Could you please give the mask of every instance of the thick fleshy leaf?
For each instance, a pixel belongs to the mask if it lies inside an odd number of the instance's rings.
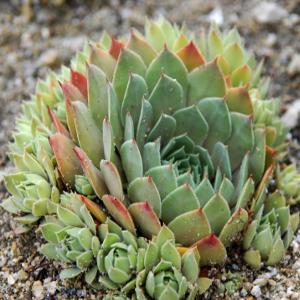
[[[226,104],[226,100],[223,98],[208,98],[200,101],[197,106],[201,114],[202,114],[208,125],[209,130],[206,138],[202,146],[207,149],[211,153],[215,145],[218,141],[223,142],[227,140],[231,133],[231,124],[230,115]]]
[[[152,124],[153,118],[153,110],[151,105],[147,100],[143,99],[142,104],[141,112],[140,113],[140,117],[137,128],[136,134],[136,138],[137,144],[141,153],[142,155],[143,153],[143,148],[146,141],[146,138],[148,134]]]
[[[253,180],[251,176],[250,176],[244,185],[238,197],[237,202],[235,208],[235,210],[238,210],[240,207],[245,208],[253,196],[255,189],[255,185]]]
[[[219,236],[220,241],[222,242],[225,247],[229,246],[235,239],[238,234],[242,231],[246,224],[248,220],[248,214],[245,209],[239,208],[231,217],[227,223],[226,223],[221,232]]]
[[[208,177],[208,174],[206,174],[201,182],[197,187],[195,190],[195,193],[199,201],[201,207],[204,207],[209,200],[214,196],[215,192],[215,191]]]
[[[201,145],[206,136],[209,129],[207,123],[200,112],[196,104],[192,105],[192,106],[178,110],[173,114],[173,118],[175,118],[176,122],[176,126],[175,135],[180,135],[186,133],[194,141],[196,145]]]
[[[143,151],[142,159],[143,163],[143,169],[144,173],[151,169],[152,168],[157,167],[161,165],[160,148],[160,143],[156,141],[152,142],[149,142],[145,144]]]
[[[182,214],[199,208],[199,202],[193,190],[187,182],[186,184],[176,189],[166,196],[163,200],[162,204],[162,208],[161,219],[167,224],[169,223],[178,216]]]
[[[150,132],[147,138],[147,141],[154,141],[160,138],[160,141],[162,145],[163,145],[173,137],[176,126],[176,121],[173,116],[168,115],[161,112],[159,119],[157,121]]]
[[[152,61],[157,55],[157,51],[147,42],[136,35],[134,29],[131,29],[131,35],[125,47],[133,51],[139,55],[143,60],[147,67],[149,66]]]
[[[219,30],[217,30],[211,29],[208,36],[208,44],[209,56],[210,60],[212,60],[218,55],[222,54],[223,52],[223,48],[222,41],[219,35]]]
[[[166,196],[177,188],[177,183],[174,171],[173,170],[172,164],[169,165],[161,166],[150,169],[145,175],[147,176],[151,175],[152,178],[159,192],[161,199],[164,199]]]
[[[111,162],[107,160],[102,160],[100,163],[100,168],[107,187],[111,195],[116,197],[122,201],[124,197],[123,192],[123,188],[121,178],[119,173],[115,165]]]
[[[102,199],[106,207],[109,211],[110,213],[118,224],[130,232],[135,235],[136,233],[135,227],[132,219],[129,212],[128,211],[121,201],[115,197],[108,195],[103,195]]]
[[[161,214],[161,200],[158,189],[157,188],[151,176],[149,175],[148,177],[144,177],[138,178],[131,182],[128,189],[128,195],[131,202],[144,202],[148,201],[149,204],[152,208],[158,217],[159,218]]]
[[[211,154],[211,159],[214,165],[215,169],[220,168],[221,174],[226,176],[230,181],[232,176],[228,150],[228,147],[221,143],[222,142],[217,142],[213,149],[212,156]]]
[[[285,248],[283,242],[280,237],[278,237],[274,244],[270,254],[269,258],[265,264],[267,266],[273,266],[277,264],[283,257],[285,252]]]
[[[81,73],[74,71],[71,67],[70,70],[70,83],[78,88],[78,89],[86,100],[87,102],[88,98],[87,83],[87,79],[85,75]]]
[[[137,124],[139,120],[142,105],[143,97],[146,97],[148,93],[148,88],[144,78],[136,74],[132,74],[132,72],[130,72],[129,80],[126,89],[123,101],[122,100],[121,113],[121,117],[123,125],[125,125],[126,113],[126,111],[129,111],[133,121],[135,129],[136,127],[137,129]]]
[[[229,88],[228,90],[228,94],[226,99],[226,103],[228,107],[229,111],[233,111],[241,113],[247,115],[251,115],[254,113],[254,109],[248,88],[248,84],[247,86],[234,88]]]
[[[234,71],[236,69],[243,64],[244,60],[244,54],[243,50],[239,44],[240,43],[234,42],[230,44],[224,49],[224,56],[228,62],[230,66],[230,72]]]
[[[168,226],[173,232],[175,236],[177,242],[178,242],[184,246],[190,246],[199,240],[208,236],[211,234],[210,225],[206,216],[203,212],[201,206],[200,208],[180,215],[170,222]]]
[[[262,259],[268,259],[269,256],[271,252],[273,243],[272,238],[271,232],[271,228],[268,226],[266,229],[258,233],[255,238],[252,244],[255,250],[259,250],[260,254]]]
[[[49,138],[49,142],[55,155],[56,160],[61,174],[64,181],[69,187],[74,187],[75,181],[75,175],[82,175],[83,173],[80,162],[73,150],[76,146],[72,140],[60,133],[57,133]]]
[[[86,206],[87,208],[96,219],[103,223],[106,221],[107,217],[104,207],[87,198],[82,195],[79,195],[79,196],[81,200]]]
[[[106,86],[106,74],[99,68],[95,65],[91,64],[87,64],[88,89],[88,105],[91,112],[93,118],[98,127],[98,128],[102,129],[103,121],[104,117],[108,115],[108,98]]]
[[[189,44],[189,41],[185,34],[184,34],[181,32],[175,40],[173,44],[172,49],[173,52],[177,52],[181,49],[185,47]],[[176,53],[179,57],[183,60],[181,56]]]
[[[226,258],[227,257],[226,250],[224,246],[216,236],[212,233],[212,234],[196,243],[190,247],[197,247],[198,250],[200,255],[200,265],[203,266],[209,265],[222,264]]]
[[[157,84],[158,81],[160,80],[162,71],[170,78],[175,79],[182,89],[183,93],[183,97],[182,102],[186,98],[188,85],[188,77],[186,68],[180,58],[179,58],[165,46],[164,48],[152,62],[149,67],[146,74],[146,81],[148,85],[150,94]]]
[[[117,60],[118,60],[120,54],[124,45],[113,37],[112,35],[111,38],[111,43],[110,48],[108,52],[109,54]]]
[[[244,257],[243,257],[247,264],[254,269],[259,269],[261,266],[261,257],[259,251],[255,250],[248,250],[244,255]]]
[[[74,151],[77,156],[86,175],[96,194],[101,198],[103,195],[108,193],[108,190],[102,174],[100,170],[96,167],[95,166],[89,158],[84,152],[83,150],[78,147],[74,148]]]
[[[115,89],[119,105],[121,105],[123,100],[129,77],[129,71],[140,76],[144,77],[146,72],[146,66],[140,56],[134,52],[126,48],[122,48],[116,66],[113,78],[113,85]]]
[[[163,72],[160,78],[155,86],[152,91],[148,100],[152,106],[153,112],[153,125],[157,122],[161,115],[161,111],[167,114],[172,114],[176,111],[182,108],[184,103],[184,97],[183,90],[181,86],[177,81],[170,77],[164,74]]]
[[[51,117],[55,127],[57,131],[58,132],[65,135],[66,137],[71,138],[70,134],[66,127],[64,126],[60,120],[53,112],[50,108],[51,107],[48,107],[48,111]]]
[[[86,105],[79,101],[74,101],[70,103],[73,111],[74,117],[77,136],[81,148],[93,163],[94,165],[98,166],[100,162],[104,157],[103,141],[102,132],[97,125],[94,120],[90,111]],[[92,139],[93,143],[89,143]]]
[[[94,65],[100,68],[110,80],[112,80],[115,68],[116,63],[116,59],[114,58],[106,51],[97,47],[90,45],[90,57],[89,62]]]
[[[63,92],[64,98],[65,100],[74,101],[79,101],[87,105],[87,101],[77,87],[71,84],[67,83],[62,83],[61,85],[60,83]]]
[[[142,235],[149,239],[150,239],[158,234],[161,228],[160,222],[159,219],[152,208],[149,204],[147,200],[146,202],[141,202],[132,204],[129,208],[129,211],[133,220],[136,225],[138,230],[142,233]]]
[[[208,202],[204,207],[203,210],[210,224],[211,230],[215,235],[219,235],[219,234],[230,217],[230,210],[228,204],[224,198],[220,195],[218,191],[216,193]],[[217,211],[216,207],[218,207]]]
[[[192,40],[190,43],[181,49],[176,52],[176,56],[177,55],[181,58],[188,70],[188,72],[192,71],[194,68],[199,67],[205,63],[205,59],[204,58],[197,48],[193,42]]]
[[[156,50],[156,51],[160,51],[163,49],[165,41],[165,36],[161,28],[153,21],[146,18],[145,25],[145,35],[147,42],[153,46]]]
[[[266,130],[264,129],[258,128],[254,130],[254,143],[253,150],[250,155],[249,162],[249,174],[252,174],[254,182],[257,184],[260,180],[262,178],[265,167],[266,147]]]
[[[77,276],[81,273],[81,270],[78,268],[70,268],[66,269],[59,273],[60,277],[60,278],[65,279],[69,278],[73,278]]]
[[[125,173],[128,181],[130,183],[135,179],[143,176],[143,167],[142,158],[139,149],[135,140],[135,138],[131,139],[133,140],[129,140],[122,144],[120,151],[122,164]]]
[[[67,209],[60,206],[58,206],[57,213],[60,220],[68,226],[80,227],[84,227],[84,224],[80,218],[73,212]]]
[[[220,97],[218,98],[224,97],[227,93],[227,87],[224,76],[223,76],[222,72],[216,62],[215,60],[210,62],[205,64],[205,65],[195,69],[189,74],[190,83],[188,92],[188,96],[187,105],[191,105],[196,102],[208,97]],[[200,111],[202,113],[201,108]]]
[[[234,170],[239,166],[247,152],[252,150],[254,142],[254,139],[252,123],[252,115],[248,116],[235,112],[230,112],[232,131],[230,137],[225,144],[228,145],[228,152],[230,160],[231,169]]]
[[[241,66],[235,70],[233,72],[231,75],[232,86],[235,87],[246,85],[250,80],[252,75],[252,72],[249,66],[248,65],[244,65],[242,66]]]
[[[162,246],[161,251],[161,256],[163,260],[172,262],[172,264],[175,268],[180,269],[181,269],[181,257],[176,248],[170,241],[168,241]]]

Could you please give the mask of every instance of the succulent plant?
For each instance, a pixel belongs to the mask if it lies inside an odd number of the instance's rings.
[[[298,175],[293,164],[281,171],[280,162],[285,156],[285,138],[289,129],[283,125],[279,117],[280,98],[265,100],[269,81],[260,78],[264,61],[256,65],[253,52],[246,51],[239,35],[235,29],[223,35],[213,23],[207,36],[202,31],[198,43],[184,25],[180,28],[161,17],[156,21],[145,20],[145,37],[133,28],[128,40],[116,40],[105,32],[98,44],[89,41],[73,60],[71,68],[62,67],[61,74],[50,73],[46,81],[39,80],[35,95],[23,104],[23,115],[17,121],[17,127],[9,156],[19,170],[16,174],[5,176],[6,186],[12,196],[1,204],[6,210],[19,215],[16,219],[21,225],[17,229],[18,234],[31,229],[30,224],[39,221],[41,232],[48,242],[41,250],[48,257],[71,263],[76,262],[77,267],[63,271],[62,277],[73,277],[86,270],[85,280],[98,288],[105,287],[116,291],[117,297],[168,299],[193,299],[196,294],[204,292],[211,282],[209,278],[198,278],[198,266],[221,264],[226,260],[228,247],[239,242],[245,250],[244,259],[252,268],[259,268],[264,261],[266,265],[274,265],[281,260],[299,223],[299,213],[291,214],[289,206],[299,200]],[[274,179],[277,183],[277,191],[268,191],[269,182]]]

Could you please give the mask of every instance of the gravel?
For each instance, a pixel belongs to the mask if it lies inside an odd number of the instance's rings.
[[[265,66],[264,75],[273,77],[269,92],[269,97],[282,97],[282,111],[300,97],[300,69],[299,64],[300,42],[300,1],[288,1],[284,0],[263,2],[256,0],[243,1],[239,0],[208,1],[200,0],[179,1],[175,0],[138,0],[85,1],[81,0],[67,1],[61,6],[49,5],[47,0],[12,0],[0,2],[0,106],[0,200],[8,196],[3,185],[2,175],[8,172],[11,167],[6,155],[7,149],[6,143],[10,140],[16,117],[20,114],[22,99],[29,99],[30,93],[34,93],[37,77],[45,78],[50,67],[57,71],[61,64],[69,65],[70,57],[81,48],[86,38],[98,41],[104,28],[114,36],[127,35],[129,27],[135,27],[142,32],[145,15],[156,17],[162,14],[171,21],[180,24],[185,19],[189,28],[198,32],[201,27],[208,29],[210,20],[214,19],[224,31],[236,26],[243,38],[247,47],[254,49],[258,60],[265,56]],[[33,231],[24,235],[14,236],[15,223],[11,215],[0,208],[0,299],[42,299],[46,300],[61,299],[103,299],[102,291],[96,291],[86,284],[81,276],[73,280],[59,280],[59,272],[66,267],[62,263],[45,259],[37,250],[44,242],[42,237],[36,235]],[[211,270],[211,274],[225,274],[229,271],[239,274],[245,278],[240,287],[232,296],[224,295],[219,296],[214,293],[218,280],[200,299],[222,299],[267,300],[300,299],[300,254],[299,250],[300,240],[300,231],[298,231],[282,262],[276,267],[263,267],[258,271],[249,269],[238,256],[238,248],[233,250],[224,266]],[[298,142],[300,135],[300,128],[297,112],[294,116],[292,133],[290,141],[289,161],[298,161],[300,156],[300,147]]]

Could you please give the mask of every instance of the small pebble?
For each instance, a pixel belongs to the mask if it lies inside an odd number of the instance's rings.
[[[22,269],[20,269],[17,274],[18,274],[18,280],[20,281],[27,280],[29,277],[28,273]]]
[[[261,290],[259,286],[254,286],[251,291],[251,294],[256,297],[260,297],[262,293],[261,294]]]

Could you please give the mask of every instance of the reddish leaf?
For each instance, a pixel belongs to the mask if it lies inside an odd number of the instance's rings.
[[[87,84],[87,80],[86,76],[81,73],[74,71],[71,67],[70,69],[71,73],[70,74],[70,83],[78,88],[78,89],[87,101],[88,97]]]

